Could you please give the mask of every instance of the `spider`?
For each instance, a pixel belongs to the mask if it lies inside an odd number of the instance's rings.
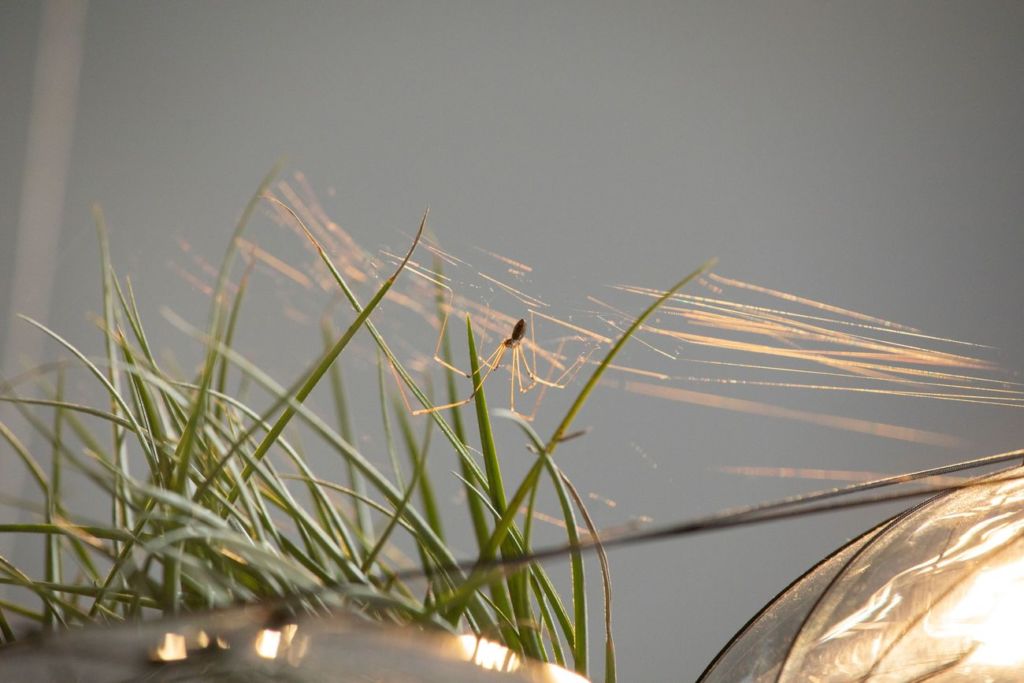
[[[507,353],[512,352],[509,367],[511,375],[509,391],[511,411],[529,420],[533,419],[542,396],[538,396],[533,412],[529,415],[517,412],[515,408],[516,386],[520,393],[527,393],[539,384],[544,388],[564,388],[587,359],[588,355],[581,355],[555,379],[540,377],[536,370],[537,345],[534,336],[534,312],[530,310],[530,338],[527,342],[533,359],[527,360],[524,348],[527,326],[526,320],[521,318],[515,323],[509,336],[500,342],[480,366],[480,379],[466,398],[451,403],[411,411],[413,415],[422,415],[466,405],[476,397],[487,379],[501,364]],[[456,367],[441,357],[441,350],[448,318],[447,314],[442,324],[433,359],[447,369],[472,380],[473,375]],[[554,355],[548,354],[552,361],[552,371],[563,366],[554,359],[560,358],[564,340]]]

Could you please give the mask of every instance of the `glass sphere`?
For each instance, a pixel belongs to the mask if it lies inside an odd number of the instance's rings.
[[[935,497],[891,519],[844,546],[786,589],[739,632],[702,675],[702,683],[876,682],[883,683],[970,681],[976,683],[1018,682],[1024,679],[1024,645],[1019,638],[1024,617],[1024,469],[1014,469],[976,480],[969,485]]]

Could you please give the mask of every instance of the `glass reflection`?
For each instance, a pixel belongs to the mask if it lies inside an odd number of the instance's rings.
[[[833,622],[806,652],[800,667],[821,672],[826,665],[842,674],[880,680],[898,676],[942,675],[953,670],[972,670],[1016,666],[1024,660],[1024,655],[1012,635],[1024,602],[1024,559],[1019,541],[1024,535],[1024,513],[1019,509],[1024,497],[1020,481],[994,482],[985,493],[968,491],[939,500],[916,528],[890,534],[893,538],[879,545],[886,550],[867,551],[842,583],[854,584],[846,595],[835,591]],[[868,594],[863,586],[891,571],[887,579]],[[907,567],[898,571],[900,563],[910,561]]]
[[[1019,638],[1024,600],[1024,471],[1019,467],[979,480],[977,485],[939,496],[883,524],[834,555],[776,599],[706,672],[704,682],[752,681],[770,683],[811,680],[893,682],[927,680],[931,683],[959,681],[1014,682],[1024,680],[1024,651]],[[789,631],[784,638],[774,637],[785,624]]]
[[[171,662],[183,660],[187,658],[187,652],[186,639],[184,635],[177,633],[168,632],[163,634],[162,642],[151,652],[151,660],[158,662]]]
[[[509,649],[497,643],[469,634],[457,637],[457,642],[462,651],[462,658],[484,669],[505,672],[517,671],[521,665],[519,657]]]
[[[265,659],[274,659],[277,657],[279,644],[281,639],[281,632],[273,629],[263,629],[258,634],[255,641],[255,649],[258,656]]]
[[[0,681],[75,680],[84,683],[104,683],[112,680],[187,683],[216,680],[266,680],[401,683],[443,683],[500,680],[540,683],[586,683],[586,679],[557,666],[531,661],[499,644],[470,635],[461,636],[401,627],[386,627],[338,614],[321,618],[254,606],[117,626],[75,630],[56,638],[40,639],[5,652],[0,659]]]
[[[559,666],[534,662],[528,664],[510,649],[498,643],[470,634],[455,637],[454,644],[458,658],[471,663],[485,670],[509,673],[520,671],[528,673],[532,671],[535,675],[530,679],[547,683],[589,683],[586,678]]]
[[[1019,636],[1019,625],[1024,609],[1024,557],[1002,567],[985,570],[979,573],[965,593],[950,609],[937,616],[928,615],[924,627],[930,638],[963,640],[962,649],[971,652],[964,662],[999,667],[1017,666],[1024,662],[1024,651]]]
[[[298,628],[296,623],[285,624],[281,629],[265,628],[260,630],[255,639],[254,646],[257,656],[264,659],[276,659],[279,655],[290,649]]]

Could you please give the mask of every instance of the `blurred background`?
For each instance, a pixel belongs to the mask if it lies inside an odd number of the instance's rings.
[[[207,308],[205,264],[218,262],[241,209],[276,159],[287,160],[282,179],[311,196],[366,250],[402,253],[428,204],[433,241],[448,255],[454,293],[481,307],[520,317],[529,309],[613,337],[620,311],[637,314],[651,299],[615,286],[664,289],[714,255],[722,280],[693,285],[687,292],[892,330],[890,320],[929,336],[895,340],[985,361],[947,371],[995,379],[1010,393],[1023,366],[1024,216],[1024,6],[1016,2],[698,3],[490,2],[8,2],[0,4],[0,352],[6,378],[61,352],[14,314],[40,319],[92,354],[102,341],[90,315],[101,309],[99,259],[90,206],[101,202],[110,226],[115,265],[132,283],[159,350],[188,369],[200,355],[197,343],[168,322],[172,313],[201,325]],[[591,433],[560,448],[560,465],[588,496],[600,525],[670,521],[882,473],[897,473],[1021,447],[1018,402],[888,393],[842,391],[837,377],[781,377],[765,354],[700,355],[691,345],[652,333],[629,346],[623,365],[671,377],[675,393],[626,390],[631,374],[609,379],[578,419]],[[890,507],[827,515],[636,548],[611,554],[620,673],[628,680],[692,680],[757,609],[825,554],[898,508]],[[250,238],[296,272],[269,265],[254,269],[259,302],[242,320],[249,352],[287,384],[320,348],[317,319],[332,297],[301,284],[308,247],[262,210]],[[437,332],[420,321],[393,325],[402,353],[430,360]],[[345,360],[356,387],[367,382],[366,425],[374,422],[376,403],[372,349]],[[575,393],[573,386],[545,393],[535,424],[546,435]],[[502,428],[498,440],[513,472],[527,458],[518,431]],[[16,494],[24,477],[4,443],[0,491]],[[750,283],[843,308],[839,312],[728,283]],[[509,378],[499,372],[491,404],[503,407]],[[0,554],[18,557],[18,543],[2,538]],[[385,461],[370,432],[363,449]],[[435,456],[439,477],[456,466]],[[563,334],[553,322],[539,338]]]

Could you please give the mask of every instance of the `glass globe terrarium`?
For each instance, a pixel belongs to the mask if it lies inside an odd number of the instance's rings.
[[[883,683],[972,681],[997,683],[1024,680],[1024,643],[1020,638],[1024,607],[1024,471],[1018,468],[982,478],[964,487],[940,495],[877,526],[837,551],[786,589],[738,633],[700,678],[702,683],[756,683],[869,681]]]

